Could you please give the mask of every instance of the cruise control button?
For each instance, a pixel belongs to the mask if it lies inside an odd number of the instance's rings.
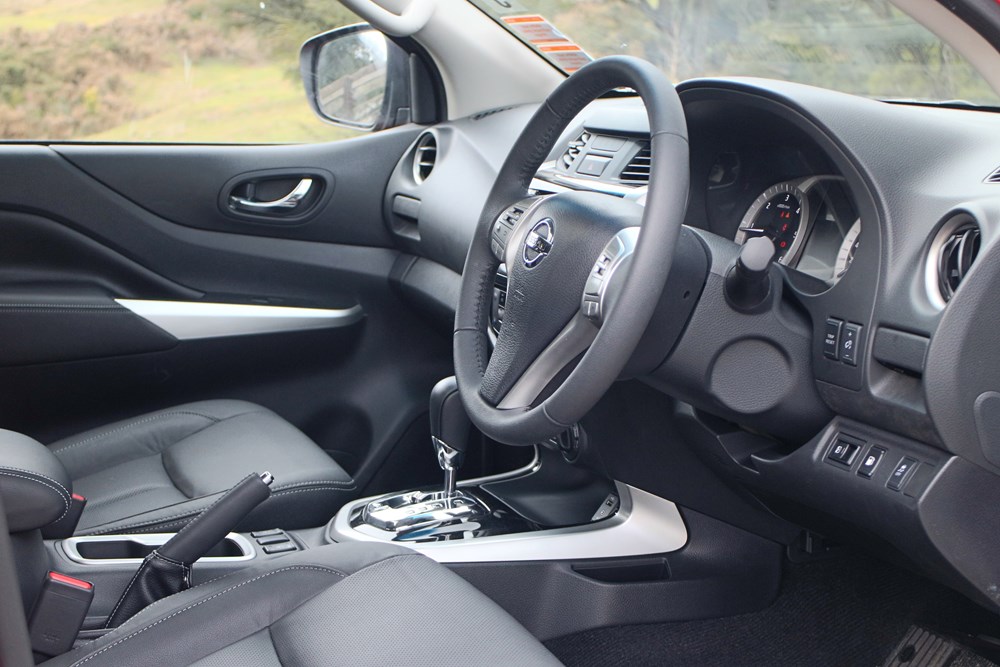
[[[912,458],[904,457],[897,464],[887,482],[886,487],[894,491],[900,491],[909,479],[915,469],[920,463]]]
[[[873,474],[886,452],[884,448],[876,446],[872,446],[868,451],[861,463],[857,474],[866,478],[871,478]]]

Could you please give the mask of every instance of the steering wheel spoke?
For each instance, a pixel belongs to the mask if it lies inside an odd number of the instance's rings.
[[[598,325],[584,315],[582,311],[568,323],[554,340],[535,359],[498,404],[498,409],[518,409],[531,407],[557,377],[561,374],[581,355],[590,347],[598,332]]]

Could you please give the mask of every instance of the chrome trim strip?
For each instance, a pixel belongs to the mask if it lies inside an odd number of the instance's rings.
[[[621,507],[615,515],[605,520],[585,525],[515,534],[420,544],[398,542],[441,563],[510,562],[566,560],[624,557],[666,553],[681,549],[687,543],[688,533],[675,503],[622,483],[616,483],[621,499]],[[362,533],[350,526],[350,517],[356,509],[370,502],[373,498],[366,498],[344,506],[334,518],[328,534],[337,542],[374,542],[385,541],[379,537]]]
[[[321,309],[249,304],[241,304],[123,299],[114,299],[117,303],[181,340],[185,340],[342,327],[353,324],[361,320],[364,314],[360,304],[344,309]]]
[[[151,533],[143,534],[97,535],[66,538],[58,542],[66,556],[71,560],[77,563],[88,566],[103,566],[117,564],[128,564],[137,565],[143,561],[139,558],[90,559],[81,555],[77,546],[81,543],[106,542],[134,542],[142,545],[157,547],[162,546],[177,533]],[[225,557],[203,557],[196,562],[200,563],[233,563],[255,559],[256,551],[252,543],[242,535],[235,533],[229,533],[226,538],[236,543],[243,553],[239,556]]]

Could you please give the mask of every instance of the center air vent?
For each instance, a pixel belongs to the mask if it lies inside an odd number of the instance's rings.
[[[970,219],[963,219],[952,231],[943,233],[941,245],[937,261],[938,286],[941,296],[945,302],[950,300],[972,266],[980,249],[981,239],[981,233],[979,227]]]
[[[435,135],[427,131],[419,137],[414,151],[413,170],[413,179],[419,184],[424,182],[430,175],[435,167],[437,156],[437,141]]]
[[[646,185],[649,181],[651,165],[651,150],[649,142],[643,142],[640,149],[624,168],[620,171],[619,179],[624,183],[639,185]]]
[[[591,133],[585,130],[576,139],[571,141],[561,159],[562,166],[568,170],[580,154],[591,138]]]
[[[1000,167],[995,170],[988,176],[983,180],[987,183],[1000,184]]]

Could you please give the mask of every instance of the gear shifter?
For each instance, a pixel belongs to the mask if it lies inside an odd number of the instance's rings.
[[[445,478],[443,492],[445,498],[454,496],[456,491],[457,473],[463,462],[471,425],[470,420],[460,400],[456,378],[452,376],[439,381],[432,390],[430,396],[430,419],[431,439],[437,455],[438,464],[444,472]]]
[[[456,378],[448,377],[437,383],[430,393],[430,424],[432,444],[445,477],[442,491],[417,490],[381,497],[368,503],[357,520],[394,541],[437,539],[442,536],[480,528],[479,521],[490,514],[490,508],[473,493],[457,489],[457,473],[462,464],[472,424],[459,397]]]

